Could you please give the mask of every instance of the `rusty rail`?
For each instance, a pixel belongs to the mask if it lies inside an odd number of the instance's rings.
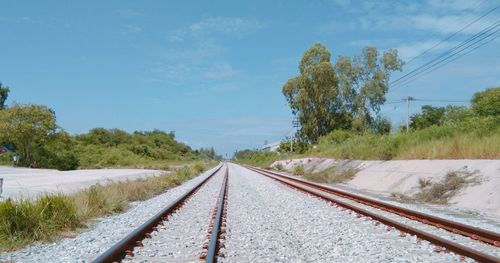
[[[228,167],[226,168],[226,172],[221,190],[219,196],[217,203],[217,210],[213,225],[211,232],[210,240],[206,257],[206,263],[212,263],[217,262],[217,258],[219,257],[218,250],[219,252],[219,239],[222,232],[221,229],[225,207],[225,203],[227,196]]]
[[[247,166],[247,168],[293,188],[303,191],[331,202],[360,214],[366,216],[407,233],[411,234],[435,244],[446,248],[458,254],[466,256],[481,262],[500,262],[500,258],[495,257],[459,244],[410,226],[401,223],[394,220],[375,213],[340,200],[332,198],[329,194],[337,195],[367,205],[388,211],[402,211],[398,215],[410,212],[414,213],[412,217],[404,215],[403,216],[429,224],[443,228],[443,222],[449,225],[461,225],[461,229],[469,229],[469,231],[479,230],[479,232],[468,232],[472,235],[481,236],[483,232],[493,233],[493,237],[499,234],[496,233],[465,225],[444,219],[388,204],[335,189],[325,186],[309,182],[288,176],[258,168]],[[436,223],[435,219],[440,219],[440,223]],[[383,209],[388,206],[390,209]]]
[[[137,246],[142,246],[142,240],[147,237],[151,237],[151,232],[153,232],[158,224],[167,219],[167,217],[181,207],[185,201],[220,170],[223,165],[221,164],[206,178],[174,201],[150,219],[134,230],[106,251],[93,261],[95,263],[104,263],[119,262],[127,255],[133,255],[133,249]]]

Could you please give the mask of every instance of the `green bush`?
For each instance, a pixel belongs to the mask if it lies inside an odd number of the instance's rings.
[[[471,117],[461,121],[455,121],[445,122],[442,126],[433,125],[422,129],[385,135],[374,134],[370,133],[361,134],[345,131],[335,131],[321,138],[315,149],[310,150],[307,154],[324,156],[342,159],[379,159],[383,160],[396,159],[420,159],[439,158],[443,159],[456,158],[499,158],[500,148],[498,144],[500,140],[500,116],[489,116],[487,117]]]

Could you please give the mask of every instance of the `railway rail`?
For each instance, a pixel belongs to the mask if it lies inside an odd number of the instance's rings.
[[[310,182],[272,171],[250,166],[244,166],[247,168],[262,175],[266,176],[286,185],[328,201],[353,211],[361,215],[368,217],[406,233],[413,235],[461,255],[471,258],[480,262],[500,262],[500,258],[496,257],[443,238],[439,236],[399,222],[395,220],[373,212],[350,203],[332,197],[332,195],[348,199],[367,206],[382,210],[426,224],[447,230],[453,233],[469,237],[475,240],[481,241],[496,247],[500,247],[500,234],[490,231],[448,220],[386,203],[343,191],[326,186]]]
[[[147,221],[123,238],[93,261],[95,263],[103,263],[120,262],[127,256],[134,256],[134,247],[142,247],[143,245],[142,241],[146,238],[152,238],[151,233],[157,230],[158,225],[163,224],[164,221],[168,220],[168,216],[179,210],[188,199],[195,194],[197,190],[207,183],[211,179],[225,166],[226,168],[225,174],[220,196],[217,203],[217,212],[213,217],[215,222],[211,231],[211,240],[208,249],[209,253],[206,257],[206,262],[216,262],[218,247],[219,244],[218,239],[220,235],[220,224],[226,195],[228,172],[227,165],[221,164],[212,173],[181,196],[167,206]]]

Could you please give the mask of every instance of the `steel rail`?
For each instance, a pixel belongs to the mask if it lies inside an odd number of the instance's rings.
[[[337,199],[331,197],[333,193],[317,188],[305,184],[303,180],[294,180],[288,176],[284,176],[274,175],[274,173],[267,172],[263,169],[257,169],[246,166],[249,169],[260,174],[273,179],[288,186],[299,190],[336,204],[340,206],[356,212],[357,213],[366,216],[390,226],[394,227],[403,232],[411,234],[428,241],[434,244],[445,248],[460,255],[469,257],[480,262],[500,262],[500,258],[495,257],[465,246],[448,240],[427,232],[404,224],[397,221],[367,210]]]
[[[185,201],[220,170],[223,165],[222,163],[208,176],[195,186],[171,203],[147,221],[126,236],[94,260],[93,263],[104,263],[119,262],[127,255],[133,255],[133,249],[137,246],[142,246],[142,240],[151,237],[151,232],[155,231],[157,225],[168,218],[167,217],[181,207]]]
[[[206,259],[205,263],[212,263],[217,262],[219,246],[219,238],[221,231],[222,215],[223,217],[224,206],[227,195],[226,194],[227,190],[228,172],[228,168],[226,168],[226,171],[223,184],[221,189],[217,203],[217,212],[212,231]]]
[[[249,168],[285,178],[324,191],[355,201],[359,203],[383,210],[426,224],[441,228],[451,232],[484,242],[493,246],[500,247],[500,233],[498,233],[472,226],[431,215],[390,204],[376,200],[340,190],[323,185],[306,181],[296,178],[271,171],[255,167],[247,166]]]

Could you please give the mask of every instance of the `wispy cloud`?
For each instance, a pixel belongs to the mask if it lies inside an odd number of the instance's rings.
[[[133,25],[127,24],[129,25],[125,25],[125,27],[127,31],[127,32],[132,33],[139,33],[143,31],[142,27],[136,26],[137,25]]]
[[[121,16],[127,18],[132,18],[139,17],[143,15],[141,12],[131,9],[119,9],[115,11]]]
[[[43,24],[44,22],[45,21],[40,18],[36,18],[28,16],[13,17],[11,16],[0,16],[0,22],[9,23],[16,23],[35,24]]]
[[[223,63],[216,63],[214,64],[210,67],[205,70],[203,74],[205,78],[216,79],[221,79],[233,76],[237,74],[238,70],[234,69],[230,64],[226,62],[221,62]]]
[[[444,42],[438,45],[436,45],[442,41],[435,38],[435,40],[427,40],[409,43],[402,44],[396,47],[403,60],[408,60],[414,57],[431,48],[434,48],[428,53],[430,54],[440,52],[448,49],[458,44],[458,42]]]
[[[201,21],[194,23],[189,26],[190,31],[195,34],[206,34],[221,33],[241,35],[241,34],[250,32],[260,28],[263,26],[261,22],[256,19],[236,17],[223,17],[219,16],[217,17],[211,17],[203,19]]]
[[[263,27],[263,23],[256,19],[240,17],[226,17],[218,16],[216,17],[207,17],[197,21],[190,23],[186,26],[173,30],[167,35],[167,39],[173,47],[165,48],[157,53],[159,60],[152,68],[151,72],[157,75],[154,79],[162,78],[178,84],[189,82],[196,82],[201,85],[209,83],[216,87],[221,85],[217,81],[227,81],[242,72],[227,60],[223,58],[226,47],[223,43],[230,37],[242,37]],[[221,90],[227,90],[225,87]]]

